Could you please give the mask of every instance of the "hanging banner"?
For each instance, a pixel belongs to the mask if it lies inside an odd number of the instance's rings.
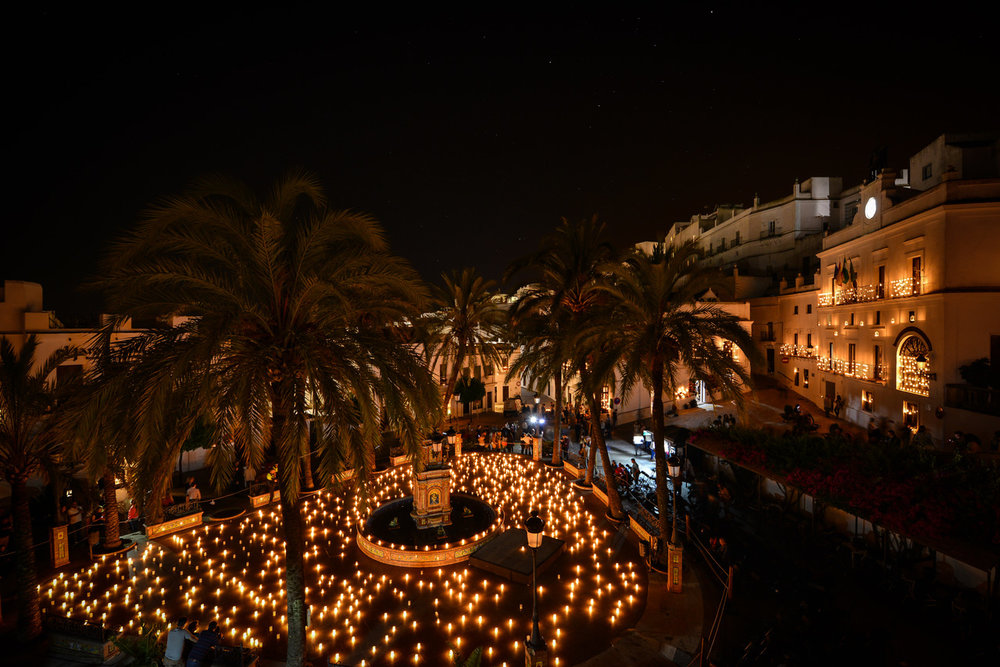
[[[69,551],[68,526],[64,525],[51,528],[50,534],[51,554],[54,568],[58,568],[69,563]]]

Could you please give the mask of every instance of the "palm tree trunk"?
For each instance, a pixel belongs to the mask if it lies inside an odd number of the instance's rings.
[[[655,360],[652,367],[652,388],[653,397],[652,402],[653,422],[652,426],[654,445],[656,490],[658,513],[658,522],[661,545],[670,538],[671,526],[668,520],[669,504],[669,493],[667,487],[667,471],[666,454],[663,442],[664,438],[664,422],[663,403],[662,399],[664,366],[662,360]]]
[[[376,465],[376,455],[374,443],[366,439],[363,441],[362,460],[365,473],[369,476],[374,472]]]
[[[285,469],[288,457],[282,456],[277,444],[283,441],[282,430],[288,426],[288,406],[279,398],[282,394],[280,382],[275,380],[271,384],[272,418],[271,439],[278,461],[278,472],[274,488],[280,488],[279,506],[281,510],[285,549],[285,587],[287,606],[287,620],[288,638],[286,660],[287,667],[304,667],[306,655],[306,612],[304,562],[305,538],[304,523],[301,513],[301,495],[289,493],[285,480],[298,480],[298,475],[301,471],[301,462],[298,471]]]
[[[562,394],[562,373],[560,368],[555,375],[555,392],[556,396],[555,409],[554,435],[552,461],[554,467],[562,464],[560,432],[561,430]]]
[[[41,635],[42,627],[39,592],[38,593],[31,516],[26,481],[22,476],[11,480],[14,539],[14,549],[17,554],[15,567],[19,609],[18,618],[19,637],[23,641],[31,640]]]
[[[106,549],[117,549],[121,544],[119,525],[119,517],[114,474],[110,468],[106,468],[103,475],[104,487],[104,540],[102,546]]]
[[[596,442],[592,439],[588,454],[587,465],[584,482],[584,485],[588,487],[592,485],[596,461]],[[593,424],[593,420],[591,418],[591,424]]]
[[[442,416],[446,416],[449,405],[452,400],[459,375],[460,369],[465,356],[465,349],[463,344],[456,352],[456,356],[453,368],[449,371],[449,377],[444,397],[443,410]]]
[[[303,477],[303,485],[305,489],[314,490],[315,486],[312,472],[311,451],[308,441],[302,461]]]
[[[304,534],[304,524],[301,514],[301,502],[298,497],[293,498],[287,493],[283,492],[280,497],[285,550],[288,643],[286,663],[289,667],[301,667],[305,664],[306,650],[306,639],[305,612],[306,608],[305,591],[304,562],[303,554],[305,546]]]
[[[596,394],[588,395],[592,416],[596,415],[591,422],[591,431],[593,444],[600,452],[602,460],[602,465],[605,475],[609,514],[614,520],[621,520],[625,517],[616,481],[611,468],[611,463],[606,444],[600,424],[599,414],[599,402]]]

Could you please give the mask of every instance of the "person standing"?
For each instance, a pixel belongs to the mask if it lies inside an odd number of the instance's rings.
[[[217,622],[212,620],[206,630],[202,631],[199,635],[196,644],[192,649],[187,659],[186,667],[200,667],[204,664],[208,663],[210,658],[221,639],[221,635],[217,629]]]
[[[134,500],[131,500],[127,515],[129,530],[132,533],[140,532],[141,528],[138,511],[136,506]]]
[[[634,482],[638,482],[640,475],[640,468],[635,458],[631,458],[631,463],[632,475]]]
[[[169,631],[167,635],[166,647],[163,661],[164,667],[184,667],[183,653],[186,640],[193,643],[197,641],[196,637],[189,632],[185,627],[187,621],[187,617],[179,617],[176,622],[176,626]]]
[[[192,481],[187,491],[187,495],[186,495],[188,504],[192,505],[196,510],[201,499],[201,494],[196,482]]]
[[[83,513],[77,501],[73,500],[65,511],[69,525],[69,537],[72,544],[83,539]]]

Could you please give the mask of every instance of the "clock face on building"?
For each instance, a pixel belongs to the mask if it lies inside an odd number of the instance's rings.
[[[867,219],[872,219],[876,213],[877,205],[876,199],[873,197],[869,197],[865,205],[864,213]]]

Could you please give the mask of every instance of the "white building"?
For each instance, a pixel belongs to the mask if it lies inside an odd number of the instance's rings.
[[[955,431],[975,434],[985,443],[1000,426],[1000,390],[966,386],[959,368],[977,359],[989,358],[995,370],[1000,364],[1000,151],[997,139],[976,135],[943,135],[912,157],[902,177],[887,169],[869,183],[851,189],[860,205],[844,207],[841,222],[829,225],[816,256],[820,269],[790,286],[782,282],[778,295],[753,299],[754,335],[764,349],[766,364],[762,370],[821,406],[831,407],[838,394],[844,400],[844,418],[864,426],[871,421],[895,430],[925,426],[938,443]]]
[[[704,252],[705,262],[726,269],[736,266],[741,274],[772,275],[777,272],[801,272],[808,275],[814,270],[814,254],[820,247],[823,233],[830,225],[838,223],[844,211],[857,206],[858,196],[856,191],[843,191],[841,177],[812,177],[800,183],[796,180],[791,195],[762,204],[757,196],[749,209],[739,205],[719,205],[711,213],[693,215],[689,221],[673,223],[663,241],[668,245],[679,245],[689,241],[696,241]]]

